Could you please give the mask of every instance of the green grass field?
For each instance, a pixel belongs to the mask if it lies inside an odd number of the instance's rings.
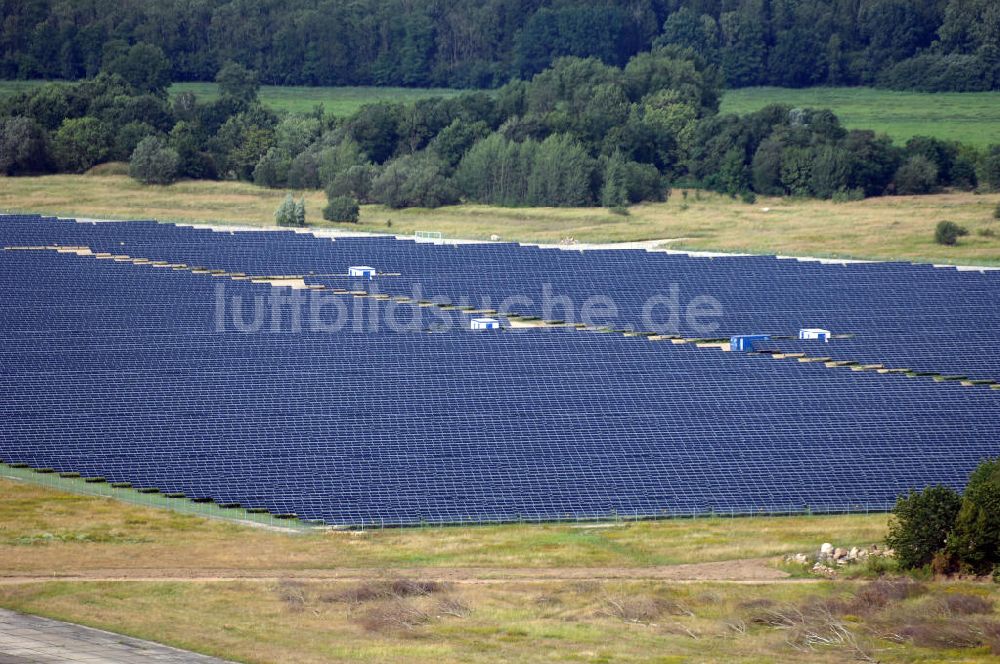
[[[722,97],[721,113],[741,113],[753,112],[771,103],[785,103],[797,106],[833,109],[848,128],[872,129],[888,134],[900,143],[915,135],[929,135],[979,146],[1000,144],[1000,92],[970,93],[939,93],[899,92],[869,88],[823,87],[800,89],[758,87],[726,91]],[[339,116],[349,115],[363,104],[378,101],[408,102],[429,97],[459,95],[463,90],[380,87],[342,87],[262,86],[260,95],[263,102],[273,109],[301,113],[310,111],[318,104],[322,104],[327,112]],[[175,83],[170,90],[171,95],[187,91],[193,92],[203,101],[217,97],[217,86],[213,83]],[[38,86],[43,81],[0,81],[0,98]]]
[[[316,87],[294,86],[261,86],[260,97],[263,103],[272,109],[299,113],[311,112],[317,105],[322,104],[326,112],[339,117],[350,115],[362,105],[378,101],[409,102],[430,97],[453,96],[461,94],[462,90],[442,89],[382,87]],[[170,87],[171,96],[184,92],[194,92],[200,101],[209,101],[219,96],[216,84],[208,82],[176,83]],[[0,81],[0,97],[25,91],[44,83],[44,81]]]
[[[431,97],[449,97],[461,94],[462,90],[443,89],[383,87],[344,87],[262,86],[260,93],[260,98],[264,104],[276,110],[283,110],[296,113],[306,113],[322,103],[326,112],[340,117],[350,115],[362,105],[378,101],[409,102]],[[194,92],[200,100],[212,100],[218,95],[217,86],[213,83],[178,83],[171,86],[169,94],[174,95],[184,92]]]
[[[722,98],[721,112],[742,114],[752,112],[772,103],[781,103],[801,107],[827,108],[833,110],[847,128],[870,129],[886,133],[899,144],[915,135],[926,135],[966,143],[980,147],[1000,143],[1000,92],[966,93],[934,93],[904,92],[864,88],[822,87],[799,89],[768,87],[755,87],[727,91]]]

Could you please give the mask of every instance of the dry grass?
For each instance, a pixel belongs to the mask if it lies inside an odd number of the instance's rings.
[[[285,535],[97,498],[76,496],[0,479],[0,576],[118,570],[154,577],[165,570],[209,579],[120,581],[85,580],[0,583],[0,606],[70,620],[245,662],[302,662],[395,661],[449,663],[582,661],[835,662],[873,656],[887,663],[939,658],[958,652],[968,662],[987,661],[1000,633],[992,616],[1000,588],[990,585],[881,581],[856,592],[854,581],[742,585],[701,582],[674,584],[658,580],[598,581],[585,574],[576,579],[516,580],[505,578],[520,569],[549,566],[570,573],[575,567],[625,569],[687,561],[719,560],[811,549],[824,540],[862,544],[884,536],[885,515],[859,516],[680,520],[581,529],[566,525],[409,529],[360,533]],[[350,580],[295,578],[298,570],[312,575],[359,567],[367,577]],[[473,565],[492,570],[440,582],[436,570]],[[274,579],[210,580],[233,570],[278,574]]]
[[[380,597],[358,604],[324,601],[323,597],[345,593],[344,583],[310,582],[288,586],[287,582],[155,583],[49,583],[0,588],[0,605],[98,626],[246,662],[302,662],[393,661],[450,663],[583,661],[588,662],[826,662],[863,661],[902,662],[955,660],[979,662],[994,661],[990,645],[995,623],[985,615],[957,622],[934,619],[917,622],[908,620],[924,598],[901,598],[870,619],[832,611],[823,603],[836,599],[850,600],[855,586],[826,581],[819,584],[737,586],[702,583],[677,586],[647,581],[625,584],[546,582],[462,585],[442,593],[412,597]],[[933,598],[955,589],[997,595],[1000,590],[990,587],[934,585]],[[640,608],[624,617],[608,610],[608,597],[623,598]],[[771,605],[768,615],[742,608],[750,598]]]
[[[628,216],[615,215],[602,208],[503,208],[463,205],[431,210],[417,209],[391,210],[377,206],[365,206],[360,223],[350,229],[411,234],[416,231],[441,231],[446,237],[486,239],[495,234],[506,240],[555,243],[569,236],[588,243],[671,239],[670,247],[708,250],[912,260],[972,264],[1000,264],[1000,223],[991,216],[1000,194],[947,193],[932,196],[886,197],[846,203],[762,197],[752,206],[715,194],[690,191],[686,198],[678,191],[665,203],[634,206]],[[0,208],[77,216],[271,226],[273,211],[286,193],[244,183],[192,181],[162,187],[141,185],[121,175],[93,176],[56,176],[0,179]],[[971,233],[956,246],[946,247],[933,243],[934,226],[945,218],[966,226]],[[307,216],[318,228],[333,227],[320,216],[326,200],[322,192],[306,192]]]
[[[309,570],[341,567],[380,569],[399,567],[638,567],[762,557],[815,549],[823,540],[863,547],[885,537],[886,515],[688,519],[629,523],[619,527],[581,528],[568,524],[392,529],[349,533],[335,532],[292,536],[97,498],[79,496],[0,478],[0,573],[41,574],[120,568],[131,569],[150,568],[248,570]]]

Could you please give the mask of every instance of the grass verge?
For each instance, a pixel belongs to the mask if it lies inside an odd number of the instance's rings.
[[[664,246],[680,249],[986,265],[1000,265],[1000,222],[993,216],[1000,194],[978,195],[964,192],[922,196],[884,197],[845,203],[818,200],[761,197],[753,206],[713,193],[685,190],[675,192],[667,203],[635,205],[628,216],[615,215],[602,208],[502,208],[474,205],[458,205],[433,210],[419,209],[392,210],[379,206],[364,206],[359,224],[344,225],[344,229],[410,234],[420,231],[438,231],[451,238],[488,239],[495,234],[507,241],[556,243],[570,236],[581,242],[667,241]],[[123,176],[58,175],[38,177],[0,178],[0,210],[28,211],[67,216],[172,221],[273,227],[273,212],[287,192],[233,182],[183,181],[168,187],[142,185]],[[951,247],[934,243],[934,228],[940,220],[951,220],[967,228],[970,234]],[[308,221],[313,228],[337,227],[322,220],[323,192],[305,192]]]

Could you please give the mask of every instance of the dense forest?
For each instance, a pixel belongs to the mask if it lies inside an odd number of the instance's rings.
[[[595,58],[562,57],[527,81],[515,80],[494,91],[471,91],[454,97],[424,99],[411,104],[376,103],[364,106],[347,118],[330,117],[320,106],[310,114],[277,114],[259,103],[259,75],[237,63],[227,63],[216,74],[221,96],[205,103],[189,92],[169,98],[170,63],[158,47],[141,43],[118,52],[95,77],[74,83],[50,83],[0,101],[0,173],[82,172],[106,161],[129,161],[130,175],[146,183],[167,184],[178,178],[240,179],[273,188],[326,189],[330,200],[329,217],[349,221],[360,203],[379,203],[394,207],[434,207],[462,200],[508,206],[604,206],[622,213],[631,202],[664,200],[672,183],[696,184],[752,201],[757,193],[851,199],[897,193],[922,194],[943,188],[1000,188],[1000,145],[984,151],[947,141],[917,137],[900,146],[870,131],[844,129],[832,112],[775,105],[745,116],[718,115],[720,87],[717,68],[692,49],[666,45],[634,56],[619,68]]]
[[[530,79],[562,56],[595,57],[608,66],[623,67],[635,54],[668,44],[694,48],[727,87],[770,85],[793,87],[860,84],[923,90],[986,90],[1000,88],[1000,3],[993,0],[485,0],[79,0],[0,0],[0,78],[78,79],[92,77],[131,46],[143,42],[160,48],[169,62],[169,80],[211,80],[224,63],[232,61],[258,72],[263,84],[444,86],[470,88],[499,87],[513,78]]]

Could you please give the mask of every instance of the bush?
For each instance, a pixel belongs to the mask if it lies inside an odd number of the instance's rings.
[[[1000,561],[1000,458],[982,462],[970,476],[957,517],[954,530],[949,539],[949,551],[956,555],[962,565],[979,574],[989,574]]]
[[[372,184],[378,173],[378,168],[372,164],[354,165],[337,173],[327,187],[327,196],[345,196],[353,198],[360,202],[372,202],[371,197]]]
[[[158,134],[155,128],[145,122],[130,122],[121,127],[116,131],[111,151],[109,157],[116,161],[128,161],[138,145],[144,138]]]
[[[163,139],[156,137],[146,137],[140,141],[132,154],[129,166],[129,176],[145,184],[158,184],[163,185],[170,184],[176,179],[179,161],[178,153],[174,149],[167,146]]]
[[[935,190],[938,183],[938,167],[924,155],[912,155],[897,170],[895,176],[896,189],[898,194],[926,194]]]
[[[444,164],[434,153],[422,152],[398,158],[389,163],[381,174],[372,182],[371,196],[375,201],[392,208],[415,207],[423,207],[432,208],[456,202],[458,197],[451,180],[447,177]]]
[[[653,164],[642,164],[634,162],[627,162],[625,166],[628,198],[631,203],[638,203],[644,201],[661,202],[667,200],[669,193],[669,187],[666,180]]]
[[[978,161],[976,176],[978,183],[985,188],[989,190],[996,191],[1000,190],[1000,145],[991,145]]]
[[[82,173],[93,166],[106,160],[110,152],[113,134],[105,124],[95,117],[88,116],[80,118],[67,119],[60,126],[53,138],[53,152],[60,170],[69,172]]]
[[[272,147],[261,157],[254,169],[252,175],[254,183],[260,186],[270,188],[277,188],[285,186],[288,180],[288,173],[291,161],[287,155],[276,148]]]
[[[0,118],[0,174],[13,175],[47,170],[49,160],[45,134],[42,128],[33,120],[28,117],[14,117]]]
[[[295,157],[291,162],[288,169],[287,178],[287,184],[290,188],[297,189],[316,189],[320,188],[319,170],[319,164],[316,154],[312,152],[303,152]]]
[[[276,210],[274,215],[277,226],[286,226],[301,227],[305,226],[305,214],[304,197],[297,202],[293,198],[291,194],[287,194],[285,198]]]
[[[961,500],[957,492],[950,488],[942,486],[932,486],[921,492],[912,492],[898,498],[893,511],[886,542],[896,553],[896,557],[901,567],[908,569],[919,568],[931,563],[936,553],[944,548],[947,536],[954,524],[961,505]]]
[[[341,222],[357,223],[359,218],[359,207],[358,202],[354,198],[347,196],[329,196],[327,205],[323,211],[323,218],[330,221]]]
[[[968,230],[950,221],[942,221],[938,223],[935,232],[935,241],[941,245],[956,245],[958,237],[964,236],[968,234]]]
[[[595,164],[582,145],[569,135],[552,135],[539,144],[528,179],[527,204],[534,206],[557,207],[573,207],[590,205],[593,199],[592,184]]]
[[[996,219],[1000,219],[1000,204],[998,204],[995,208],[993,212],[993,217]]]

